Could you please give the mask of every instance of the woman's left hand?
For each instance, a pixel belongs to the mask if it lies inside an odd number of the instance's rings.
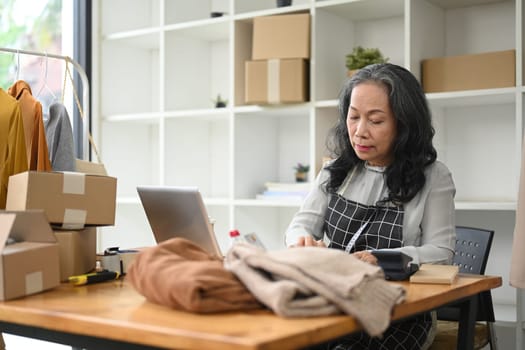
[[[371,264],[376,265],[378,264],[377,258],[369,251],[360,251],[352,253],[353,256],[363,261]]]

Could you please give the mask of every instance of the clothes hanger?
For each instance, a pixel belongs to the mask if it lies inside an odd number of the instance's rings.
[[[53,97],[53,100],[51,101],[57,101],[57,97],[47,83],[48,71],[48,60],[49,58],[46,51],[45,53],[45,65],[44,78],[44,82],[41,87],[37,94],[36,94],[35,98],[38,98],[43,90],[44,90],[44,87],[48,93]]]
[[[19,79],[20,73],[20,52],[17,48],[16,53],[17,60],[16,73],[16,81],[20,80]]]

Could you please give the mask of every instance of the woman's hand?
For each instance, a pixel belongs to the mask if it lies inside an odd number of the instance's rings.
[[[296,244],[291,246],[292,247],[304,247],[309,246],[326,247],[322,239],[318,240],[316,240],[311,236],[307,235],[309,236],[303,236],[299,237]]]
[[[352,255],[362,261],[367,262],[371,264],[376,265],[378,264],[377,258],[369,251],[360,251],[352,253]]]

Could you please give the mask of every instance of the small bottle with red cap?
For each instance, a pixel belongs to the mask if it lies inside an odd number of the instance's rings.
[[[244,242],[244,240],[240,233],[237,229],[233,229],[229,231],[230,242],[230,246],[232,246],[237,243],[240,242]]]

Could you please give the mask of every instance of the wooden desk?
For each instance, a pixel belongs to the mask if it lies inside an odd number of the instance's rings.
[[[204,349],[294,349],[326,341],[362,329],[355,319],[349,316],[339,316],[293,319],[281,318],[268,311],[241,312],[201,315],[176,311],[148,302],[124,280],[77,287],[64,284],[51,291],[12,301],[0,302],[0,331],[67,344],[78,348],[107,349],[148,349],[157,348]],[[475,276],[462,275],[454,285],[436,285],[401,283],[407,289],[407,300],[394,308],[393,320],[411,316],[459,300],[465,300],[465,316],[474,315],[475,303],[470,302],[472,296],[482,291],[498,287],[502,284],[501,277]],[[472,345],[471,340],[458,345],[458,349],[469,349]],[[460,331],[467,332],[469,327],[464,326]]]

